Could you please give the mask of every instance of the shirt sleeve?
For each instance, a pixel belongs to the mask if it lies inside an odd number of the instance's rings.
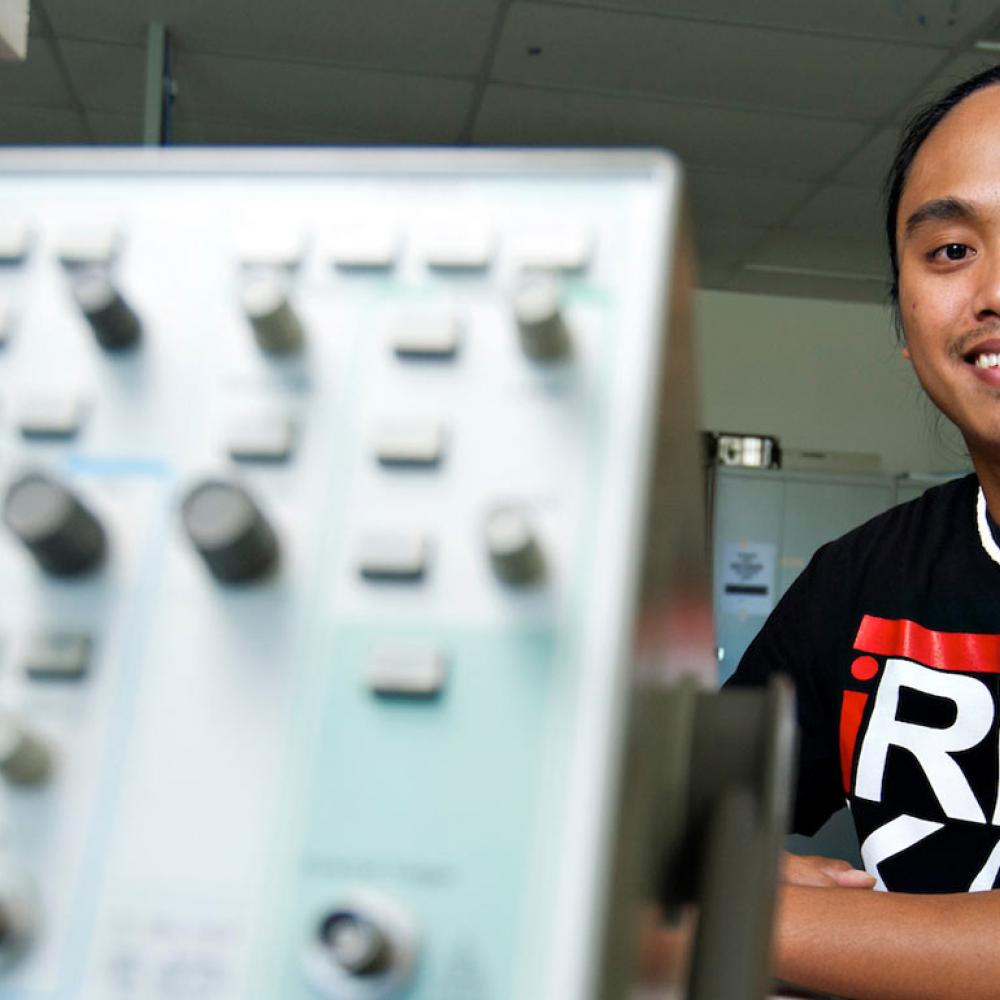
[[[772,674],[785,674],[794,685],[799,736],[798,763],[793,805],[792,832],[813,835],[830,816],[845,804],[839,757],[839,700],[836,665],[832,661],[831,652],[835,647],[832,603],[824,585],[837,578],[824,563],[821,549],[779,602],[742,658],[727,687],[764,686]]]

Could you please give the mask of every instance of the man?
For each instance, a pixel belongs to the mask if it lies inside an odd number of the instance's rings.
[[[732,683],[759,684],[774,670],[789,673],[796,684],[802,741],[794,826],[811,834],[846,800],[852,811],[868,875],[826,858],[788,858],[779,901],[775,968],[780,979],[848,997],[939,998],[1000,997],[1000,821],[1000,447],[1000,73],[999,66],[955,88],[910,123],[889,177],[887,223],[895,307],[905,345],[903,351],[932,402],[962,431],[976,474],[929,491],[921,498],[882,515],[817,553],[748,650]]]

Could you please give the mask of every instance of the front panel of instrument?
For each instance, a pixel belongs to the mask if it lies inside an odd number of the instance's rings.
[[[586,996],[593,973],[629,672],[628,661],[678,196],[674,164],[657,156],[332,154],[196,155],[156,158],[109,153],[0,156],[0,594],[0,998],[278,998],[497,1000]]]

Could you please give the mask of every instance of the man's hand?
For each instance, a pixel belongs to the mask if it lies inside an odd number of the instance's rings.
[[[781,869],[781,880],[786,883],[802,886],[854,888],[871,889],[875,883],[875,878],[866,872],[852,867],[848,862],[838,859],[813,855],[805,856],[784,852]]]

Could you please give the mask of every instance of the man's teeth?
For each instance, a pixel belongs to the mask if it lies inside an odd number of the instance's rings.
[[[977,355],[975,362],[976,367],[984,369],[1000,367],[1000,354],[991,354],[985,353]]]

